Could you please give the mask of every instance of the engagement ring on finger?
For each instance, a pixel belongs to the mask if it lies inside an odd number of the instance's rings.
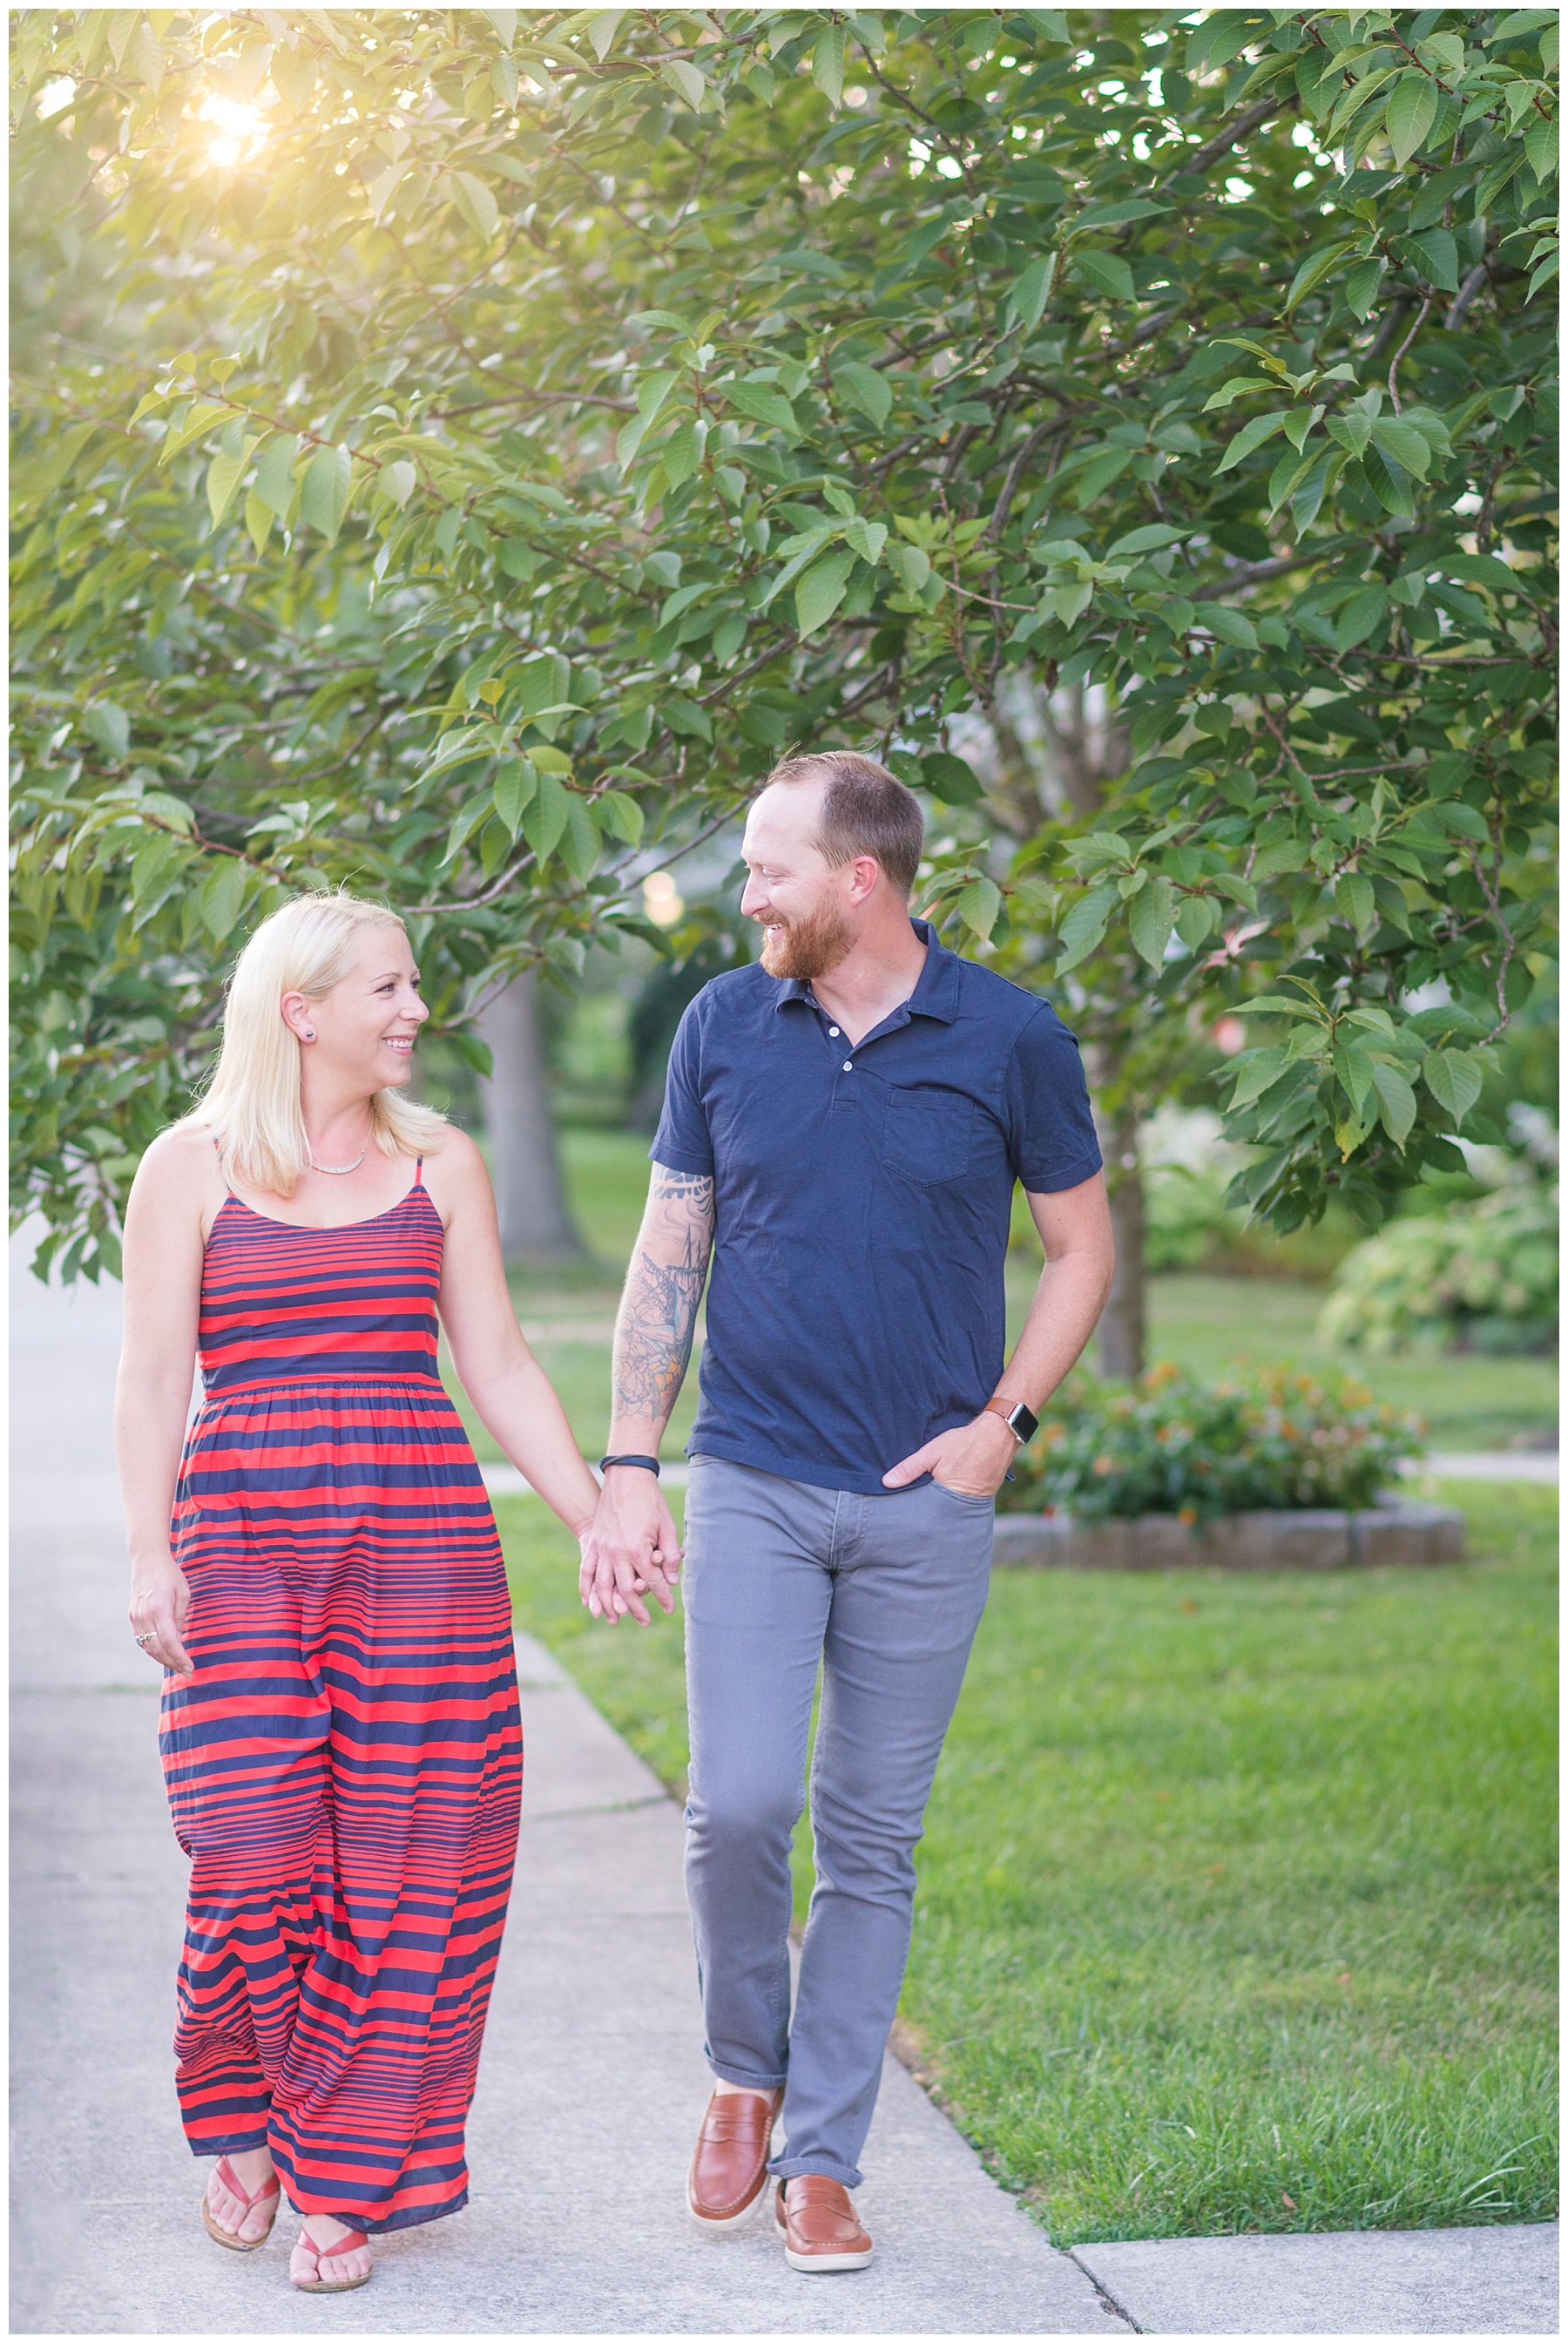
[[[135,1636],[134,1641],[139,1646],[144,1646],[153,1639],[153,1630],[147,1633]]]

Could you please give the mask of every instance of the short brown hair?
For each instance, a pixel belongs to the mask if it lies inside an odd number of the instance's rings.
[[[765,786],[826,780],[816,844],[830,865],[838,867],[859,855],[873,856],[897,890],[907,897],[912,891],[923,847],[924,820],[915,794],[875,759],[851,751],[830,750],[787,757],[772,769]]]

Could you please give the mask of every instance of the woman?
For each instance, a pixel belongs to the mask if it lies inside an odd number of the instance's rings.
[[[437,1376],[437,1316],[479,1418],[539,1493],[582,1536],[598,1494],[554,1391],[524,1343],[507,1292],[490,1186],[477,1147],[436,1113],[402,1097],[426,1007],[406,931],[390,911],[339,894],[300,898],[265,920],[238,959],[228,996],[221,1056],[204,1103],[155,1141],[136,1174],[125,1222],[125,1334],[116,1424],[133,1566],[130,1615],[137,1644],[166,1669],[161,1745],[176,1833],[193,1860],[176,2043],[182,2115],[194,2154],[219,2157],[200,2211],[215,2240],[247,2252],[267,2237],[284,2186],[304,2222],[289,2276],[305,2291],[347,2290],[371,2276],[369,2237],[456,2212],[467,2199],[464,2130],[505,1917],[519,1815],[521,1744],[508,1597],[494,1518],[468,1440]],[[195,1361],[206,1395],[185,1438]]]

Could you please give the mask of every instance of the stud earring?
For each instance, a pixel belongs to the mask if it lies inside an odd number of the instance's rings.
[[[316,1038],[314,1031],[307,1029],[303,1035],[303,1039],[307,1041],[313,1041]]]

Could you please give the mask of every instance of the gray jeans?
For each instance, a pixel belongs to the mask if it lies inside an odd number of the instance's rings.
[[[780,2177],[820,2173],[854,2187],[908,1956],[915,1880],[912,1856],[935,1769],[988,1591],[994,1503],[929,1484],[880,1497],[822,1489],[712,1457],[693,1458],[687,1500],[684,1593],[691,1756],[686,1865],[711,2070],[721,2079],[763,2090],[784,2086],[785,2152],[770,2167]],[[805,1760],[819,1662],[824,1684],[810,1782],[816,1874],[791,2022],[789,1937],[792,1908],[789,1845],[805,1804]]]

